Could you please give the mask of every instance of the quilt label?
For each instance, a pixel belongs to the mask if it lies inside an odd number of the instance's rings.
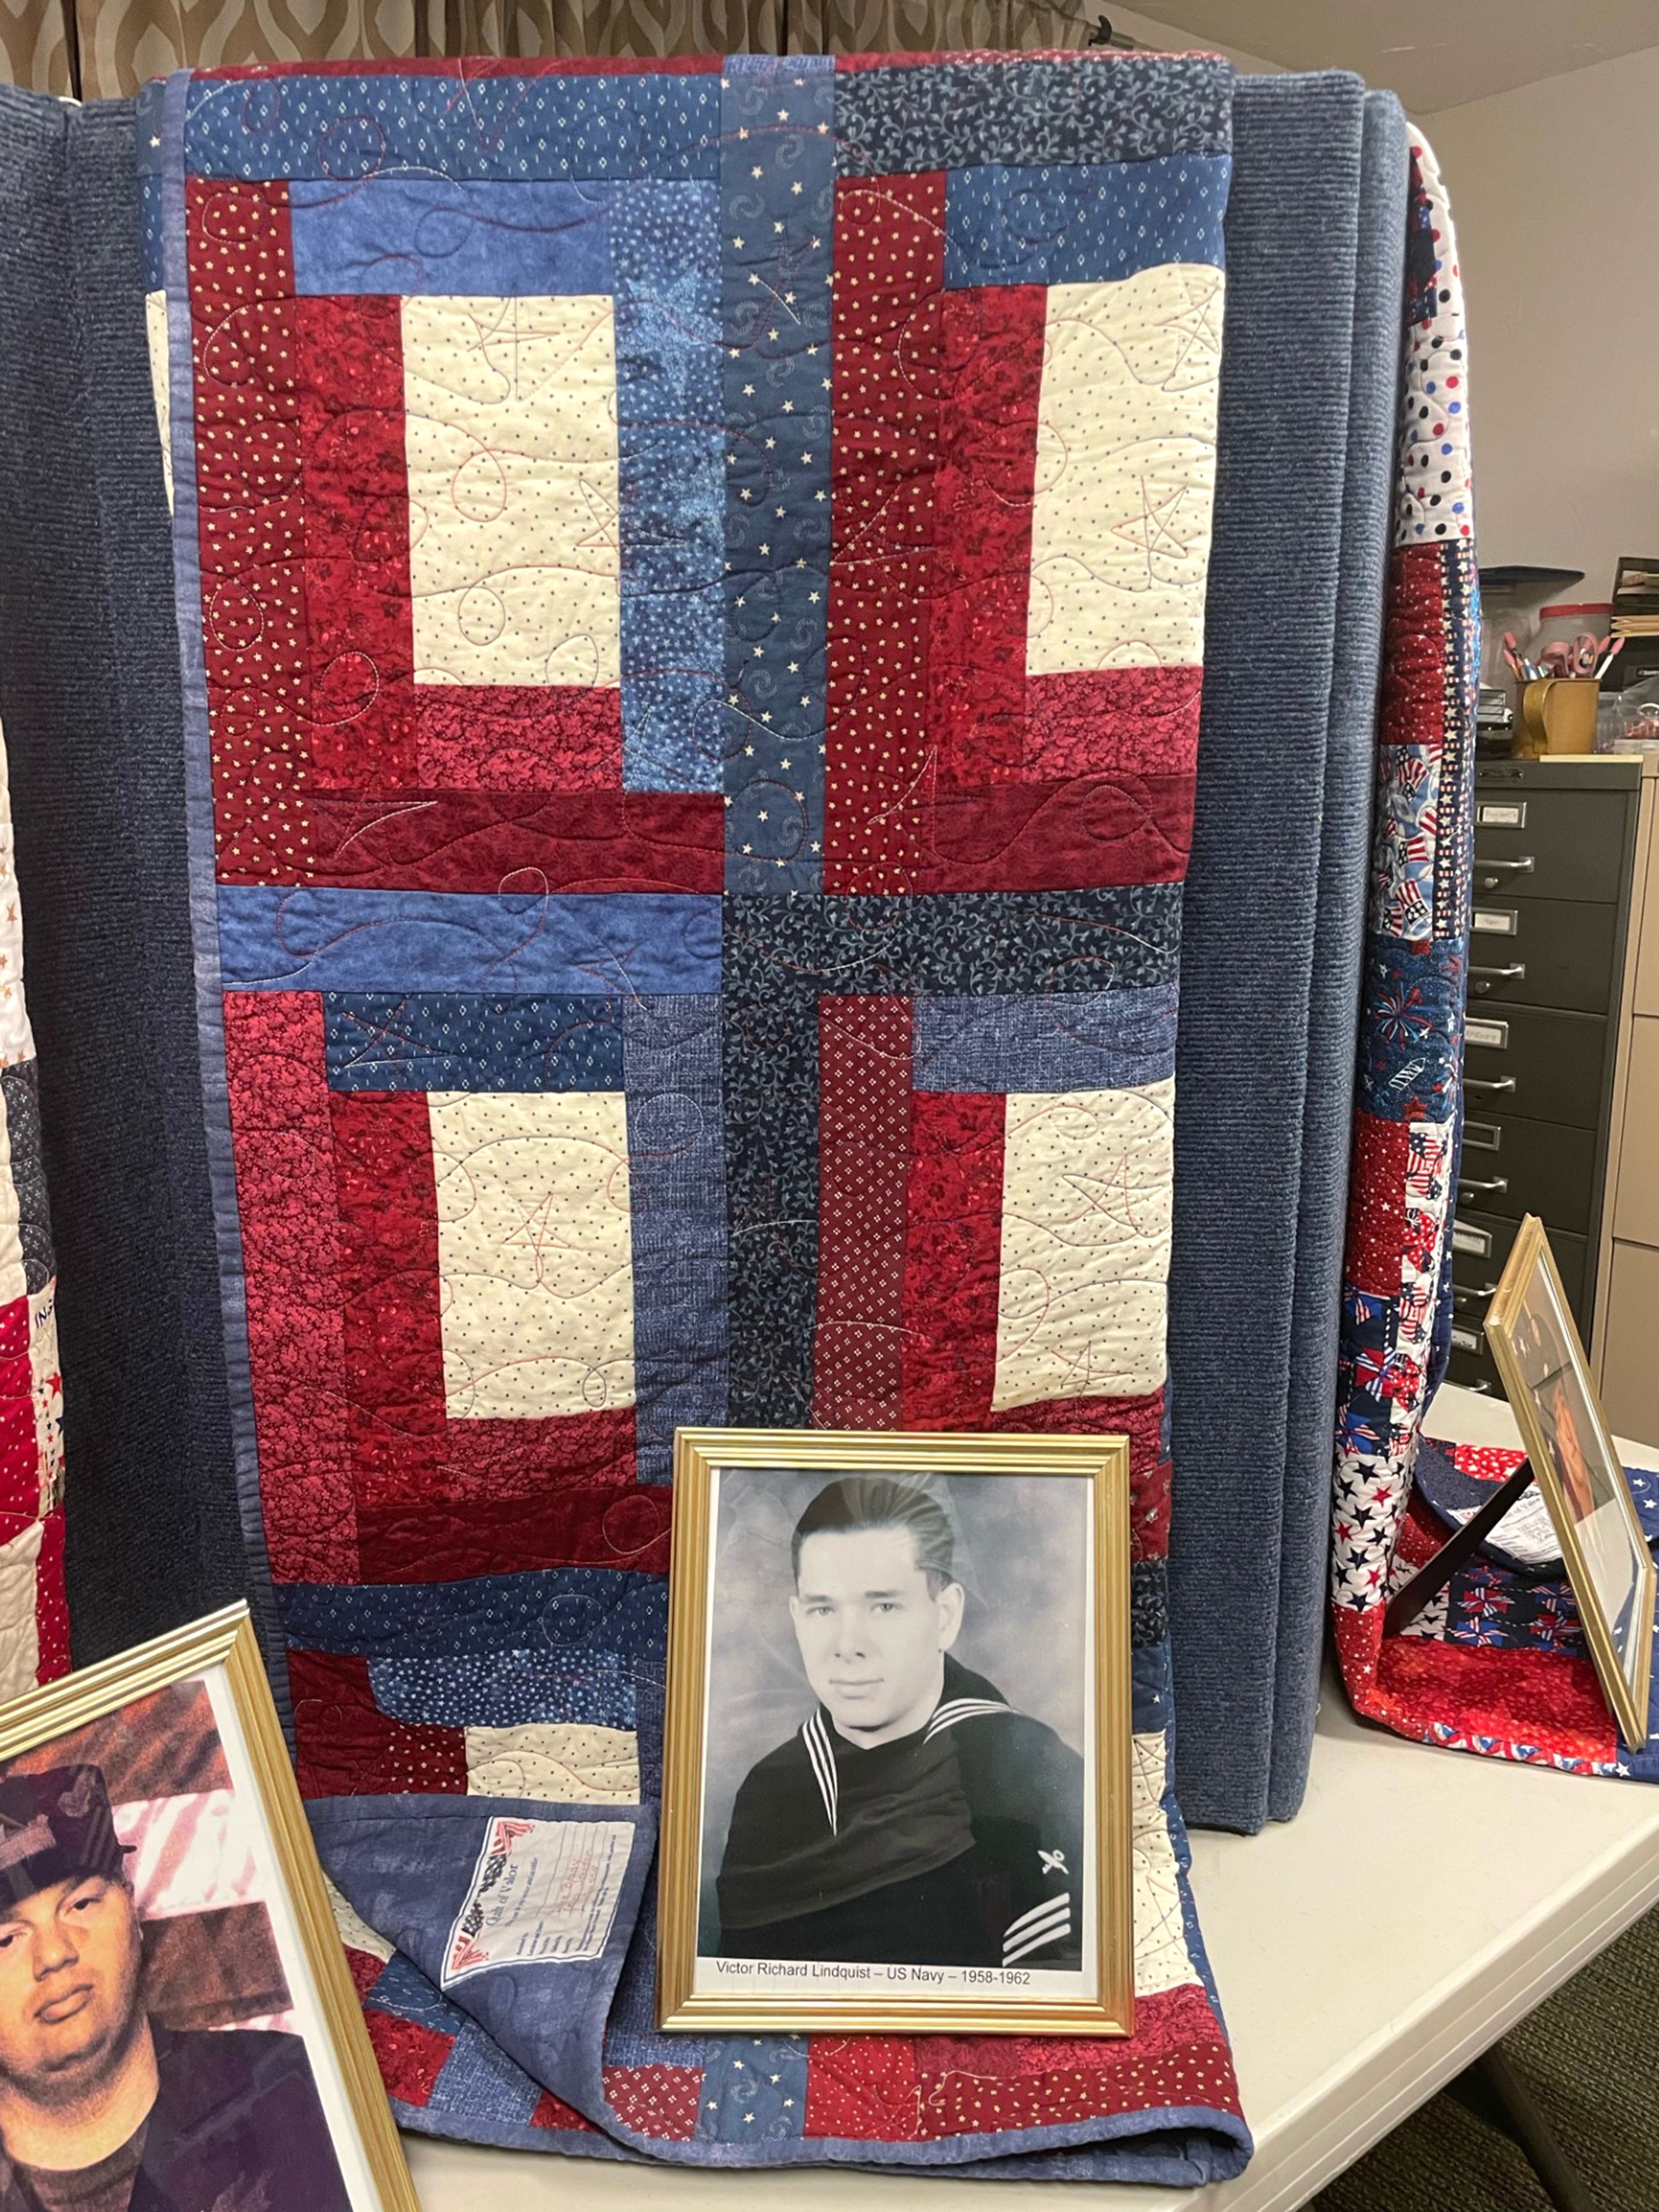
[[[488,1820],[474,1875],[448,1937],[441,1977],[444,1988],[495,1967],[533,1963],[556,1964],[597,1960],[602,1956],[614,1918],[627,1869],[634,1830],[625,1821],[586,1822],[495,1817]]]

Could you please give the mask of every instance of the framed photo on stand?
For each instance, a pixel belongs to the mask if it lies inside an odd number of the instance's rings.
[[[1133,2003],[1129,1774],[1131,1720],[1127,1443],[1122,1437],[686,1430],[677,1437],[659,1910],[658,2012],[664,2027],[1109,2035],[1132,2032]]]
[[[354,1990],[246,1607],[238,1605],[0,1706],[0,2203],[48,2206],[197,2206],[229,2212],[417,2212],[417,2202]]]
[[[1528,1454],[1528,1465],[1548,1507],[1600,1683],[1625,1741],[1636,1746],[1647,1741],[1656,1595],[1656,1565],[1600,1405],[1544,1226],[1529,1215],[1523,1220],[1486,1319],[1485,1329]]]

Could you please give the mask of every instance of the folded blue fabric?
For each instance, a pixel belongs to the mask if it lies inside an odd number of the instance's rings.
[[[1176,1480],[1171,1533],[1170,1604],[1178,1707],[1177,1789],[1191,1820],[1251,1832],[1268,1817],[1282,1636],[1290,1682],[1312,1679],[1319,1636],[1301,1573],[1282,1621],[1280,1582],[1288,1516],[1326,1526],[1328,1501],[1308,1498],[1304,1460],[1286,1489],[1304,1146],[1310,1084],[1344,1085],[1340,1053],[1309,1052],[1346,514],[1365,94],[1357,76],[1332,73],[1240,79],[1235,92],[1234,183],[1225,224],[1229,272],[1194,836],[1182,931],[1182,986],[1176,1060],[1176,1188],[1169,1344]],[[1338,1308],[1328,1272],[1328,1198],[1310,1211],[1305,1297],[1296,1334],[1336,1341]],[[1352,921],[1340,908],[1320,959],[1322,1014],[1343,968]],[[1340,773],[1333,770],[1347,836],[1355,834],[1346,689]],[[1331,896],[1351,896],[1352,854],[1330,853]],[[1325,1158],[1331,1101],[1316,1100]],[[1312,1710],[1304,1689],[1295,1725],[1305,1737]]]

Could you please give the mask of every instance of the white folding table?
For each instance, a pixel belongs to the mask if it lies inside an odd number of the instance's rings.
[[[1102,2201],[1121,2212],[1291,2212],[1486,2048],[1659,1899],[1659,1786],[1583,1778],[1415,1745],[1358,1723],[1334,1676],[1325,1688],[1305,1804],[1297,1819],[1251,1838],[1195,1832],[1192,1883],[1231,2033],[1257,2156],[1239,2179],[1197,2192],[1124,2185]],[[812,2168],[744,2173],[577,2160],[405,2138],[424,2212],[579,2212],[626,2204],[631,2212],[1053,2212],[1069,2193],[1063,2184],[982,2182]],[[1431,1412],[1431,1433],[1468,1442],[1517,1443],[1507,1407],[1449,1386]],[[1627,1462],[1659,1468],[1659,1450],[1626,1443]]]

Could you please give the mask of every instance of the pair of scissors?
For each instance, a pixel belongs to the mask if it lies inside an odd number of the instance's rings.
[[[1539,656],[1539,664],[1547,673],[1559,677],[1589,676],[1595,672],[1600,659],[1611,641],[1606,637],[1598,642],[1592,633],[1581,631],[1570,643],[1564,641],[1552,641]]]

